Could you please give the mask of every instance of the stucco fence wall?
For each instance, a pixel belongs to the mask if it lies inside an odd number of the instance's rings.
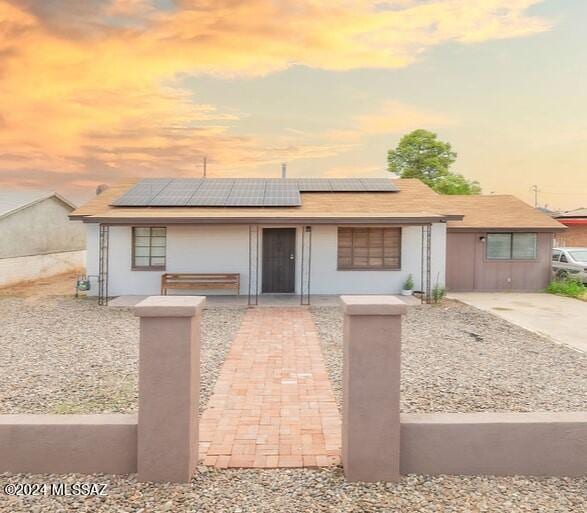
[[[408,276],[412,274],[416,289],[420,289],[422,230],[420,226],[402,226],[401,270],[393,271],[337,271],[337,225],[312,225],[311,292],[315,294],[398,294]],[[241,294],[248,294],[249,256],[249,225],[168,225],[167,230],[167,256],[166,273],[240,273]],[[109,230],[109,292],[110,296],[125,295],[146,295],[159,294],[161,271],[133,271],[131,267],[132,251],[132,228],[128,226],[111,226]],[[446,224],[436,222],[432,226],[431,247],[432,260],[431,269],[432,287],[438,282],[442,286],[445,280]],[[87,224],[88,275],[98,275],[99,243],[99,225]],[[295,292],[299,295],[302,247],[302,226],[288,226],[296,229],[296,247]],[[262,236],[259,242],[259,276],[262,277]],[[97,287],[94,281],[88,294],[97,295]],[[178,294],[203,293],[198,291],[169,291]],[[263,228],[282,227],[277,225],[260,225],[261,234]],[[226,293],[212,290],[207,294]],[[262,290],[261,278],[258,290]]]
[[[85,266],[86,254],[85,250],[72,251],[8,258],[0,258],[0,287],[4,287],[26,281],[49,277],[58,274],[79,269],[82,273]]]
[[[396,298],[388,296],[348,296],[343,299],[345,311],[344,344],[342,457],[346,478],[355,481],[398,480],[400,473],[580,476],[587,473],[587,412],[545,413],[399,414],[399,380],[401,332],[401,317],[406,307]],[[0,415],[0,472],[25,473],[138,473],[138,480],[162,482],[188,482],[194,473],[198,458],[198,422],[200,327],[204,297],[150,297],[136,307],[141,323],[139,370],[139,415]]]

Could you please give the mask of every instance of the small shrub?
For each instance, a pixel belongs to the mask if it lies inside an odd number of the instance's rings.
[[[552,281],[547,287],[546,291],[552,294],[562,295],[575,298],[579,298],[587,293],[587,287],[581,282],[575,279],[571,278],[564,278],[566,279]]]
[[[404,283],[403,288],[403,290],[412,290],[414,286],[414,282],[413,279],[412,274],[409,274],[408,277]]]
[[[432,289],[432,299],[435,304],[438,304],[444,297],[446,293],[446,289],[438,284]]]

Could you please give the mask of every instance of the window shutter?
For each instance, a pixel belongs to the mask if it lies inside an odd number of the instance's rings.
[[[338,269],[395,270],[400,269],[401,259],[401,227],[372,227],[363,228],[339,227],[338,232]]]

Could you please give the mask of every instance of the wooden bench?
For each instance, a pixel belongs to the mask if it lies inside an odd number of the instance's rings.
[[[234,289],[237,296],[240,291],[240,274],[205,274],[183,273],[166,273],[161,276],[161,295],[167,295],[167,289],[186,289],[197,290],[208,289],[212,290],[227,289]]]

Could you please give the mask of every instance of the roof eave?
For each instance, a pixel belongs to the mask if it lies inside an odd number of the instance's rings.
[[[529,227],[531,226],[515,227],[506,226],[500,227],[487,227],[465,226],[452,226],[448,225],[448,231],[451,232],[459,231],[458,232],[508,232],[560,232],[564,231],[568,228],[564,226],[558,227]]]
[[[75,220],[80,220],[86,223],[97,223],[115,225],[168,224],[360,224],[364,225],[371,224],[411,224],[418,225],[445,222],[449,219],[445,216],[428,216],[400,217],[383,216],[363,217],[355,216],[325,217],[246,217],[203,217],[199,218],[189,217],[142,217],[138,218],[128,217],[117,217],[83,216],[75,217]]]

